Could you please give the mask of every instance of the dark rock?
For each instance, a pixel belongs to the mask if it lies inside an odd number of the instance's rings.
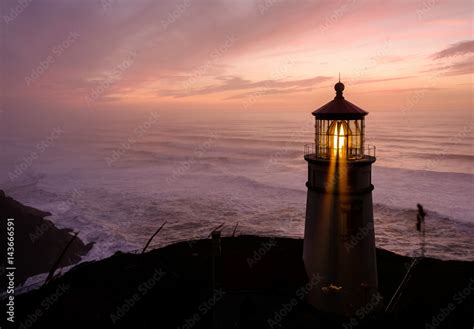
[[[1,227],[0,232],[0,240],[3,244],[0,265],[4,269],[7,265],[6,254],[4,251],[7,245],[2,241],[7,241],[7,236],[6,223],[8,218],[13,218],[15,231],[14,235],[15,241],[14,266],[16,267],[15,276],[15,285],[21,284],[29,277],[38,274],[48,272],[56,261],[65,247],[72,237],[70,229],[59,229],[50,221],[44,218],[51,215],[50,213],[26,206],[10,197],[5,196],[4,192],[0,190],[0,223]],[[80,239],[76,238],[67,251],[60,264],[60,267],[74,264],[81,260],[81,256],[85,255],[92,247],[92,243],[85,245]],[[0,280],[1,290],[5,290],[6,284],[6,280],[5,275],[1,274]]]
[[[383,314],[383,306],[371,314],[361,313],[348,318],[320,312],[305,302],[298,292],[307,282],[302,260],[302,240],[297,239],[248,236],[222,239],[222,254],[215,260],[216,290],[212,290],[212,240],[204,240],[178,243],[142,254],[121,253],[100,261],[80,264],[61,277],[41,288],[17,297],[18,320],[20,324],[38,309],[43,313],[34,321],[34,325],[41,328],[84,328],[92,325],[103,328],[212,328],[213,311],[219,328],[389,328],[427,328],[450,302],[455,308],[436,323],[436,328],[472,328],[472,312],[474,308],[474,262],[448,261],[425,259],[419,262],[405,291],[391,314]],[[383,303],[387,304],[405,274],[411,259],[379,249],[377,253],[379,284],[379,290],[383,298]],[[270,241],[273,247],[255,257],[255,253]],[[46,310],[41,304],[55,296],[55,300]],[[458,304],[458,294],[464,291],[463,298]]]

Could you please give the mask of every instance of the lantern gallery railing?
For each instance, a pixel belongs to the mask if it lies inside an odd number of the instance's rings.
[[[376,147],[373,145],[367,145],[363,148],[346,148],[343,153],[340,148],[336,148],[318,147],[314,143],[304,144],[304,155],[313,155],[317,158],[327,159],[336,157],[351,160],[355,160],[364,158],[365,156],[369,156],[376,157]]]

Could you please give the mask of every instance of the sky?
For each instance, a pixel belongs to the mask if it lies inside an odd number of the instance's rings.
[[[410,110],[414,108],[441,112],[447,110],[472,111],[472,79],[474,51],[473,30],[473,3],[469,1],[443,1],[439,0],[405,1],[350,0],[346,1],[274,0],[174,0],[170,1],[142,0],[2,0],[1,5],[1,77],[2,101],[1,114],[23,111],[138,110],[159,108],[175,110],[185,109],[226,109],[242,111],[265,110],[308,110],[324,104],[334,96],[333,86],[339,75],[346,86],[345,97],[363,108],[383,110]]]

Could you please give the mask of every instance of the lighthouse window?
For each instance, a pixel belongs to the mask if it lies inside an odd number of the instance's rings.
[[[364,125],[363,127],[364,121],[362,120],[349,120],[349,126],[351,133],[349,136],[349,151],[348,158],[359,158],[363,157],[364,153],[363,146],[363,131]]]
[[[315,151],[318,157],[324,158],[328,157],[328,143],[329,141],[327,133],[329,126],[329,121],[325,120],[316,120],[316,134],[315,143],[316,147]]]

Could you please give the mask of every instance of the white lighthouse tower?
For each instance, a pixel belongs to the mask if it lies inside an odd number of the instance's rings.
[[[307,198],[303,258],[308,278],[318,275],[322,277],[321,283],[312,289],[307,300],[317,309],[346,315],[369,303],[377,292],[377,273],[373,216],[371,173],[371,166],[375,161],[375,147],[364,147],[364,118],[368,113],[343,98],[344,85],[340,82],[335,84],[336,95],[334,99],[312,113],[315,117],[315,144],[305,145],[305,159],[308,163]]]

